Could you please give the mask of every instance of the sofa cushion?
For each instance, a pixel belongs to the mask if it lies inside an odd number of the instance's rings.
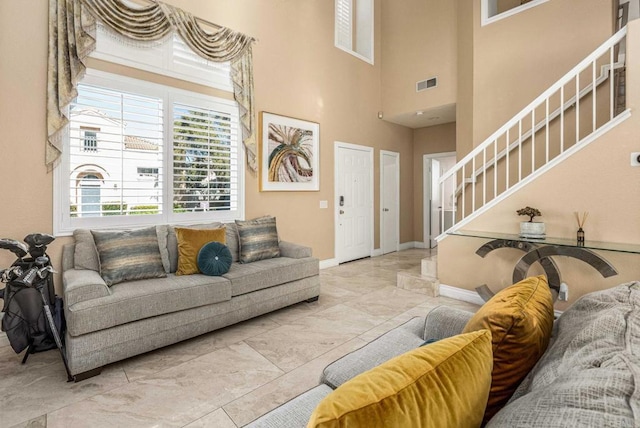
[[[198,268],[202,274],[213,276],[221,276],[229,271],[232,261],[232,256],[227,246],[219,242],[213,242],[206,243],[199,251],[197,260]]]
[[[233,263],[229,271],[222,276],[231,281],[232,287],[232,295],[236,296],[288,282],[320,274],[319,273],[319,264],[318,259],[311,258],[296,259],[281,257],[245,264]]]
[[[93,236],[89,229],[76,229],[73,233],[75,243],[74,256],[74,269],[91,270],[98,272],[100,271],[100,263]]]
[[[239,245],[239,258],[241,263],[250,263],[256,261],[278,257],[280,256],[280,249],[278,243],[278,237],[275,217],[263,217],[252,220],[242,221],[235,220],[238,233]]]
[[[69,333],[73,336],[79,335],[150,317],[228,300],[231,298],[231,285],[229,281],[221,277],[212,277],[203,275],[177,276],[170,274],[165,278],[158,278],[125,282],[115,285],[110,288],[111,295],[77,303],[68,307],[66,313]]]
[[[166,277],[159,249],[157,235],[155,226],[147,228],[119,231],[91,231],[94,239],[100,262],[100,273],[108,287],[124,281],[151,278]]]
[[[178,239],[176,236],[175,226],[169,224],[165,226],[167,227],[166,247],[166,255],[169,266],[169,273],[175,273],[178,268]],[[187,227],[193,229],[219,229],[224,225],[221,223],[216,221],[211,223],[194,224],[181,227]],[[229,235],[227,235],[227,241],[229,241]],[[160,251],[163,252],[161,245]],[[162,241],[158,242],[162,244]]]
[[[554,313],[552,296],[544,275],[528,278],[500,291],[480,308],[469,321],[463,331],[465,333],[482,329],[488,329],[492,332],[494,365],[493,366],[493,379],[485,416],[485,423],[505,405],[515,390],[547,348],[553,327]]]
[[[206,244],[210,242],[219,242],[223,244],[226,242],[226,232],[224,228],[206,229],[198,229],[175,227],[175,231],[177,239],[178,251],[178,265],[176,275],[189,275],[199,273],[197,260],[200,249]]]
[[[338,359],[324,368],[320,381],[334,389],[356,376],[381,364],[401,354],[416,348],[425,343],[421,333],[424,329],[425,317],[414,317],[399,327],[393,329],[364,346]]]
[[[489,423],[488,427],[526,427],[535,426],[552,428],[581,426],[598,427],[639,427],[640,421],[640,282],[632,282],[606,290],[588,294],[576,301],[556,322],[556,336],[552,345],[516,391],[510,403],[499,412]]]
[[[445,339],[432,344],[417,348],[390,360],[373,369],[359,375],[342,385],[322,400],[311,416],[308,427],[401,427],[405,428],[430,426],[435,427],[479,427],[482,421],[491,383],[492,357],[491,333],[486,329]]]

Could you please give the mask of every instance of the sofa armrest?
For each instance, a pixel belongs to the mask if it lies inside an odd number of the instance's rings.
[[[279,244],[280,252],[280,256],[298,259],[312,256],[312,248],[284,241],[280,241]]]
[[[75,243],[70,243],[72,244],[67,244],[63,245],[62,264],[62,271],[64,272],[71,269],[74,269],[74,263]]]
[[[438,340],[461,334],[465,326],[474,314],[470,312],[447,306],[438,306],[429,312],[426,317],[424,336],[424,340],[434,339]]]
[[[395,328],[360,348],[344,356],[325,367],[319,381],[334,389],[356,376],[381,364],[397,356],[422,345],[424,341],[421,335],[424,329],[425,317],[416,317]]]
[[[90,300],[101,297],[105,297],[110,295],[110,291],[106,284],[98,272],[90,270],[81,270],[71,269],[63,272],[63,285],[65,306],[69,307],[77,303]]]

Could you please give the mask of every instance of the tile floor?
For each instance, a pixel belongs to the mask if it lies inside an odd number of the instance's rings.
[[[448,305],[476,311],[475,305],[443,297],[435,298],[395,287],[397,271],[419,271],[421,259],[430,255],[429,250],[412,249],[374,258],[357,261],[321,271],[321,295],[317,302],[299,304],[223,329],[108,366],[101,375],[76,384],[67,382],[57,350],[33,355],[25,366],[20,365],[21,358],[5,344],[0,346],[0,427],[155,427],[160,426],[233,428],[242,426],[316,384],[324,367],[341,356],[360,347],[413,316],[422,315],[435,305]]]

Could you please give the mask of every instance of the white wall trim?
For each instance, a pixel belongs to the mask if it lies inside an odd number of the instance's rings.
[[[381,256],[383,255],[383,251],[382,248],[376,248],[378,249],[373,249],[371,253],[371,257],[376,257]]]
[[[408,241],[410,242],[406,242],[399,244],[399,251],[411,249],[416,248],[416,242],[414,241]]]
[[[320,270],[329,268],[339,266],[337,259],[333,258],[330,259],[320,260],[319,264],[319,268]]]
[[[479,305],[483,305],[485,303],[484,301],[477,292],[456,287],[443,284],[440,284],[440,296],[447,297]]]
[[[414,248],[423,249],[429,249],[429,246],[423,242],[415,241],[414,244]]]

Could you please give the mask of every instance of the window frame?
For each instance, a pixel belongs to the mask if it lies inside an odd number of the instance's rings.
[[[489,10],[491,6],[489,1],[496,1],[494,0],[481,0],[481,26],[485,26],[525,11],[534,7],[536,7],[549,1],[550,0],[532,0],[529,2],[505,11],[500,13],[489,16],[490,12]]]
[[[367,34],[366,40],[370,45],[371,55],[369,57],[360,53],[353,49],[353,44],[351,48],[341,45],[339,42],[339,36],[338,15],[339,3],[344,0],[335,0],[334,5],[334,46],[339,49],[350,54],[359,59],[371,65],[374,65],[375,47],[375,0],[365,0],[370,2],[371,20],[370,24],[371,30]],[[359,8],[355,8],[355,14],[353,14],[353,3],[361,0],[350,0],[351,4],[351,12],[352,21],[359,21],[360,19],[358,12]],[[357,37],[357,25],[354,32],[353,23],[351,27],[352,40]]]
[[[116,229],[164,224],[190,224],[215,221],[225,222],[244,218],[245,200],[245,180],[244,159],[245,153],[239,116],[239,108],[235,101],[202,94],[155,83],[93,69],[88,69],[80,84],[102,87],[118,91],[160,98],[163,103],[163,129],[162,194],[163,214],[87,217],[71,217],[70,206],[70,139],[69,124],[62,133],[63,149],[60,162],[54,170],[54,208],[53,212],[54,234],[58,236],[69,236],[77,228],[102,229]],[[237,209],[201,212],[173,213],[173,102],[192,103],[201,108],[214,109],[231,115],[235,123],[237,151]]]
[[[134,45],[129,45],[121,43],[110,34],[110,30],[98,22],[96,26],[96,48],[89,56],[96,59],[122,65],[165,76],[207,86],[228,92],[233,92],[233,86],[230,73],[230,62],[218,63],[208,62],[215,64],[210,71],[206,67],[198,68],[179,63],[176,59],[176,46],[174,39],[189,49],[188,45],[178,35],[173,32],[155,45],[148,48],[139,48]],[[222,77],[219,72],[228,69],[227,77]],[[196,52],[191,52],[196,56]]]

